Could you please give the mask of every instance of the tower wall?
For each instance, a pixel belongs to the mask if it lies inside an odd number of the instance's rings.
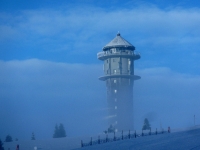
[[[107,93],[108,111],[109,116],[108,123],[114,127],[116,131],[126,130],[130,130],[133,129],[133,81],[132,79],[120,78],[111,78],[107,80],[106,81]]]

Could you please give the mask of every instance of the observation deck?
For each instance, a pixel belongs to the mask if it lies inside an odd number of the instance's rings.
[[[135,80],[137,80],[141,79],[141,77],[136,75],[124,74],[115,74],[117,75],[113,74],[112,75],[108,75],[99,77],[99,81],[100,80],[104,81],[110,78],[127,78]]]
[[[140,59],[140,57],[141,57],[139,53],[132,51],[127,51],[123,52],[121,51],[117,52],[103,51],[105,52],[101,52],[97,53],[97,58],[100,60],[104,60],[111,57],[119,57],[130,58],[134,60]]]

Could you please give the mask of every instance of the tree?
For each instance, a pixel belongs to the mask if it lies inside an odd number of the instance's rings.
[[[4,150],[3,144],[0,138],[0,150]]]
[[[147,118],[144,119],[144,124],[142,128],[142,130],[150,130],[151,128],[149,122]]]
[[[61,125],[60,123],[59,128],[59,137],[66,137],[66,132],[62,123]]]
[[[7,135],[5,141],[6,142],[12,142],[12,137],[9,135]]]
[[[35,140],[35,136],[33,131],[32,134],[31,140]]]
[[[66,137],[66,132],[64,128],[64,126],[61,122],[58,128],[58,125],[56,124],[53,136],[53,138],[57,138]]]
[[[108,133],[114,133],[115,132],[115,128],[111,125],[110,126],[108,129]]]

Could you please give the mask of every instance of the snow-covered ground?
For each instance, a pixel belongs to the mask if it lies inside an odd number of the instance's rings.
[[[67,138],[60,138],[44,140],[34,140],[20,141],[9,142],[5,142],[4,145],[3,144],[5,150],[9,150],[7,149],[10,148],[10,150],[14,150],[16,149],[16,145],[19,144],[20,148],[20,150],[34,150],[34,147],[37,147],[37,150],[65,150],[79,148],[81,147],[81,139],[83,138],[78,137],[74,138],[70,138],[66,137]],[[89,138],[84,138],[87,140],[89,140]]]
[[[101,144],[94,145],[81,148],[81,141],[82,139],[84,143],[90,141],[91,137],[80,137],[68,138],[70,137],[55,139],[44,140],[26,141],[16,141],[12,142],[4,143],[4,146],[5,150],[8,150],[10,147],[10,150],[14,150],[16,149],[16,145],[19,144],[20,148],[20,150],[34,150],[34,147],[37,147],[37,150],[62,150],[77,149],[84,150],[89,149],[96,150],[106,150],[110,149],[113,150],[120,149],[118,150],[139,149],[148,149],[159,150],[163,149],[166,150],[170,149],[174,150],[178,149],[185,150],[193,149],[191,150],[200,150],[200,127],[196,126],[195,128],[180,129],[172,130],[172,133],[168,133],[148,136],[140,137],[129,139],[112,142]],[[105,138],[105,134],[101,134],[99,138]],[[99,136],[93,136],[92,140],[96,140]],[[116,135],[118,138],[121,134],[122,133],[117,133]],[[113,137],[113,134],[110,134],[109,137]],[[127,136],[127,132],[123,134]]]
[[[120,141],[91,146],[85,147],[76,150],[200,150],[200,127],[194,127],[192,128],[178,129],[171,133],[154,135],[150,136],[147,136]]]

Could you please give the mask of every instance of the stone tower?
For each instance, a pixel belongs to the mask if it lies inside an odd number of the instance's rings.
[[[99,79],[106,82],[107,92],[108,114],[109,114],[108,119],[109,127],[111,124],[115,131],[116,132],[123,130],[125,131],[129,130],[133,130],[133,88],[134,80],[140,79],[140,76],[138,76],[134,75],[134,60],[140,59],[140,55],[134,52],[135,48],[135,47],[123,38],[121,36],[119,32],[116,37],[104,47],[103,48],[103,52],[99,52],[97,55],[98,59],[104,61],[103,69],[104,71],[104,76],[100,77]]]

